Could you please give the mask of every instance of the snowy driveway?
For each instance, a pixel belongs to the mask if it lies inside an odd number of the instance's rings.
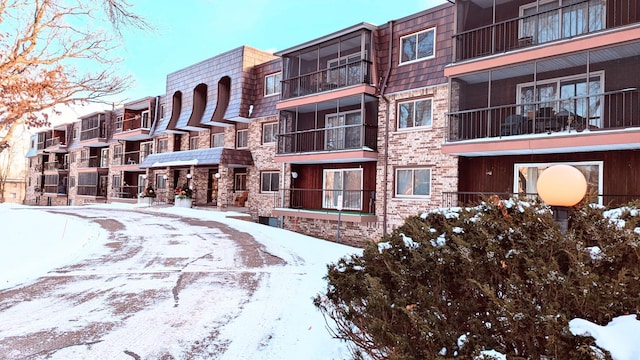
[[[188,217],[154,211],[83,207],[47,209],[55,213],[98,223],[106,232],[104,238],[93,241],[84,257],[66,266],[57,268],[29,284],[0,291],[0,359],[243,359],[332,358],[345,351],[328,336],[320,317],[311,304],[311,296],[322,289],[318,280],[325,269],[324,260],[315,260],[277,245],[270,250],[264,244],[254,241],[256,235],[272,241],[283,236],[284,231],[240,220],[228,220],[233,226],[210,220],[214,212],[185,210]],[[328,261],[338,260],[333,244],[328,244]],[[309,241],[292,233],[293,242]]]

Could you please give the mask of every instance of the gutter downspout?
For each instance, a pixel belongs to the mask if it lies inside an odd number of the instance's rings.
[[[388,210],[387,211],[388,193],[388,162],[389,140],[389,119],[390,103],[388,98],[384,95],[392,67],[393,31],[393,27],[394,21],[392,20],[388,22],[389,26],[389,41],[388,64],[387,70],[382,84],[380,90],[380,96],[386,104],[385,129],[384,139],[383,176],[383,236],[387,234]]]

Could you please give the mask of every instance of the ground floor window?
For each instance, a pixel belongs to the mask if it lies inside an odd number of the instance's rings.
[[[261,172],[261,192],[263,193],[270,192],[274,192],[278,191],[279,185],[279,172]]]
[[[323,208],[338,209],[340,200],[342,202],[342,209],[349,210],[362,210],[362,179],[363,169],[325,169],[323,172]]]
[[[577,162],[555,163],[527,163],[514,165],[514,193],[532,195],[537,194],[537,180],[544,170],[553,165],[563,164],[570,165],[578,169],[584,175],[587,182],[587,196],[589,196],[589,202],[602,204],[602,197],[597,195],[602,194],[603,161],[593,161],[591,162]]]
[[[396,197],[412,197],[429,196],[431,193],[431,169],[427,168],[401,168],[396,170],[396,182],[395,187],[396,191],[395,193]]]

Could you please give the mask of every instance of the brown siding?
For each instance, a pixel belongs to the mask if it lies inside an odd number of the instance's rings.
[[[407,89],[431,86],[446,83],[447,80],[443,73],[444,67],[452,61],[452,37],[454,33],[453,11],[455,6],[446,4],[395,21],[393,25],[393,44],[391,64],[392,66],[385,93],[391,93],[399,91],[406,91]],[[434,58],[426,60],[399,66],[399,45],[400,37],[433,27],[436,27],[436,53]],[[378,75],[375,79],[384,79],[389,65],[388,53],[389,47],[390,25],[387,24],[378,28],[376,35],[377,67]]]
[[[513,178],[514,164],[519,163],[573,162],[588,161],[603,161],[603,195],[640,195],[640,177],[633,175],[636,169],[640,168],[640,151],[636,150],[629,151],[618,151],[548,154],[535,154],[531,155],[459,158],[459,191],[504,192],[513,192]],[[626,198],[622,202],[630,201],[630,198]]]
[[[255,95],[253,105],[254,105],[253,112],[251,116],[252,118],[256,118],[276,115],[278,112],[276,109],[276,104],[280,97],[279,95],[275,95],[266,97],[264,95],[264,90],[265,76],[282,71],[282,60],[278,58],[254,67],[255,83]]]

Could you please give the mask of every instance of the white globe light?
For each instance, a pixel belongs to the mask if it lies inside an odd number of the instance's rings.
[[[583,174],[573,166],[561,164],[562,165],[553,165],[542,172],[537,181],[537,187],[538,193],[544,202],[552,206],[559,206],[570,207],[575,205],[583,199],[587,189],[587,183]]]

